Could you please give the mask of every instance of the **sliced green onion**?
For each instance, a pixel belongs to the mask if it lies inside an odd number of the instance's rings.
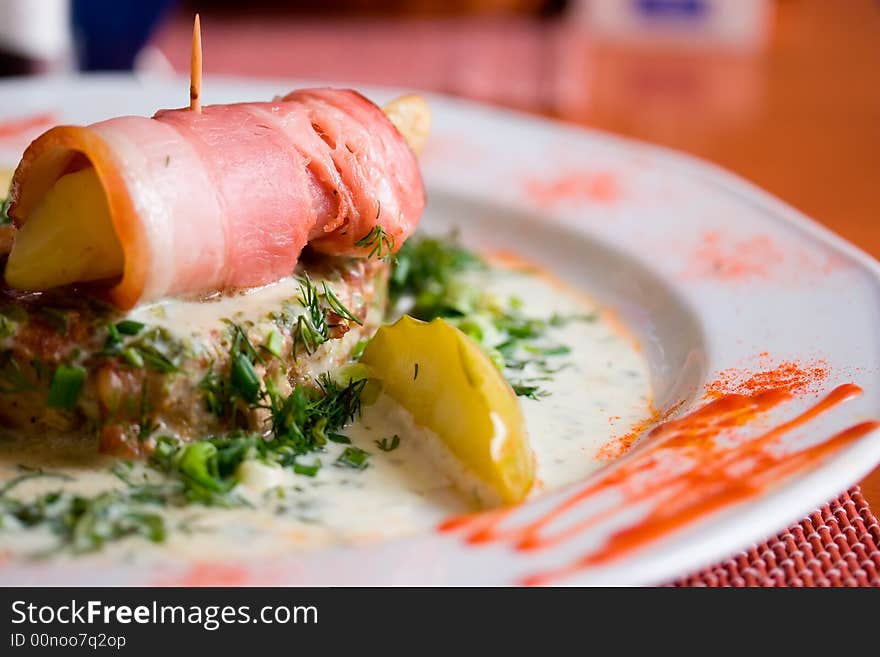
[[[179,368],[166,356],[153,347],[142,346],[137,348],[139,354],[145,363],[150,365],[154,369],[162,373],[179,372]]]
[[[352,352],[351,360],[358,360],[362,355],[366,348],[369,343],[369,339],[360,339],[356,344]]]
[[[295,462],[293,464],[293,471],[297,474],[313,477],[317,474],[321,467],[321,463],[320,460],[316,460],[312,465],[308,465]]]
[[[357,447],[347,447],[336,461],[336,465],[361,470],[365,469],[368,465],[369,453]]]
[[[128,347],[121,352],[122,358],[133,367],[138,368],[142,368],[144,365],[144,360],[141,354],[136,348]]]
[[[117,323],[115,326],[119,333],[126,335],[132,336],[136,335],[145,328],[145,324],[131,320],[124,320]]]
[[[72,408],[77,402],[85,380],[86,372],[82,367],[59,365],[55,371],[48,391],[47,406],[55,408]]]
[[[220,478],[218,460],[218,448],[208,441],[198,441],[185,446],[179,458],[178,467],[181,473],[193,481],[212,491],[223,492],[228,488]]]
[[[107,325],[108,333],[108,338],[106,342],[106,346],[109,347],[115,346],[121,343],[122,339],[119,331],[114,324],[111,323]]]
[[[233,387],[247,402],[252,403],[256,402],[259,396],[260,384],[260,380],[251,362],[245,354],[239,353],[234,355],[232,360],[230,382]]]
[[[265,341],[264,348],[271,354],[279,358],[283,357],[282,356],[283,339],[277,331],[272,330],[268,335]]]

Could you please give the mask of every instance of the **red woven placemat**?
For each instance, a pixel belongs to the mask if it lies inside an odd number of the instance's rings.
[[[768,541],[757,545],[717,565],[675,582],[676,586],[824,586],[880,586],[880,523],[871,511],[858,485],[837,499],[824,506],[797,524]]]

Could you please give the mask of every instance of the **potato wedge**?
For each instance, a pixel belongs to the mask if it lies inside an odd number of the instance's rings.
[[[413,152],[418,155],[422,153],[426,145],[430,131],[431,123],[431,114],[429,106],[424,98],[416,94],[406,94],[385,105],[382,109],[392,123],[402,135]]]
[[[88,168],[62,176],[49,191],[32,213],[28,220],[17,232],[5,271],[6,282],[12,287],[25,290],[45,290],[70,283],[108,278],[121,274],[123,266],[123,253],[114,229],[104,189],[94,169]]]
[[[5,198],[10,187],[11,182],[14,171],[10,169],[6,169],[0,168],[0,202]]]
[[[529,444],[523,415],[515,394],[498,369],[475,342],[442,318],[427,323],[405,316],[394,324],[380,328],[365,350],[361,360],[382,383],[384,391],[411,413],[416,423],[433,431],[464,468],[494,492],[502,503],[517,503],[528,494],[534,478],[534,459]]]

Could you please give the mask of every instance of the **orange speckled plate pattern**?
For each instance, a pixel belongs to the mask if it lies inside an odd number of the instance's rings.
[[[632,332],[649,364],[654,395],[652,416],[634,426],[610,429],[594,476],[512,508],[448,519],[430,532],[379,543],[303,552],[265,562],[226,563],[207,556],[197,565],[169,560],[142,565],[86,561],[78,571],[41,564],[0,568],[0,580],[10,583],[311,584],[486,584],[491,585],[664,584],[748,549],[745,554],[682,583],[876,583],[876,524],[855,490],[838,502],[845,516],[828,507],[772,542],[753,548],[850,487],[880,461],[880,266],[872,259],[771,196],[712,165],[659,148],[447,98],[431,97],[435,132],[421,160],[430,197],[423,228],[434,233],[457,229],[467,244],[525,259],[595,298]],[[3,88],[16,117],[57,111],[69,122],[86,122],[124,113],[150,114],[159,107],[180,105],[186,85],[175,81],[105,77],[13,83]],[[292,82],[244,82],[206,81],[206,103],[268,98],[298,86]],[[365,90],[378,102],[392,97],[393,91]]]

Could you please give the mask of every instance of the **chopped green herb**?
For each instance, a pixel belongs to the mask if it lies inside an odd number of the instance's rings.
[[[237,467],[247,458],[256,458],[290,468],[296,473],[313,476],[320,464],[307,465],[300,462],[297,457],[320,450],[330,441],[346,443],[351,441],[337,432],[360,413],[360,395],[367,380],[354,381],[344,386],[338,384],[329,375],[320,377],[315,386],[298,385],[286,398],[276,391],[270,380],[264,382],[265,405],[260,401],[255,407],[266,407],[271,413],[271,430],[268,438],[240,433],[209,438],[184,444],[167,436],[159,437],[151,462],[155,467],[181,480],[187,499],[205,504],[229,506],[244,503],[232,495]]]
[[[336,433],[328,433],[327,438],[332,442],[340,444],[351,444],[351,439],[344,435]]]
[[[462,314],[455,309],[456,290],[460,288],[459,278],[465,273],[486,268],[485,264],[478,256],[456,244],[454,240],[425,237],[415,237],[406,241],[397,253],[390,281],[389,295],[392,305],[396,305],[405,297],[410,297],[412,301],[406,311],[410,315],[427,321],[434,318],[451,314]]]
[[[283,340],[281,336],[277,331],[273,330],[267,335],[264,345],[265,350],[277,358],[281,358],[282,356]]]
[[[351,358],[355,361],[359,360],[363,353],[369,343],[369,339],[362,339],[357,342],[352,352]]]
[[[139,442],[143,442],[156,430],[157,426],[152,415],[152,408],[150,402],[148,386],[148,380],[145,379],[142,383],[141,388],[141,395],[139,411],[138,432],[137,437]]]
[[[265,360],[254,347],[250,341],[244,328],[238,324],[225,320],[232,332],[232,353],[240,353],[246,356],[251,363],[259,363],[264,364]]]
[[[194,484],[212,492],[226,492],[230,486],[221,480],[219,470],[218,450],[215,444],[208,441],[197,441],[186,445],[182,450],[178,458],[177,467],[184,478],[188,479]]]
[[[226,417],[231,408],[232,402],[232,392],[228,380],[224,377],[219,376],[211,367],[201,380],[198,387],[202,391],[208,410],[218,417]]]
[[[66,481],[74,480],[72,476],[62,473],[48,472],[41,469],[36,469],[21,465],[18,465],[19,469],[24,470],[24,473],[5,482],[0,487],[0,497],[4,496],[20,484],[33,479],[42,478],[54,478]]]
[[[394,236],[387,234],[381,225],[376,224],[366,235],[355,242],[355,246],[364,249],[370,249],[367,258],[386,259],[394,253],[395,241]],[[377,212],[377,219],[379,215]]]
[[[47,402],[47,406],[54,408],[71,408],[75,406],[81,392],[86,375],[85,369],[73,366],[62,365],[57,366],[49,387]]]
[[[346,386],[338,385],[328,374],[318,380],[317,389],[298,384],[287,398],[283,398],[268,381],[266,387],[272,421],[272,439],[266,445],[286,452],[303,454],[323,447],[331,436],[360,414],[361,394],[367,380],[350,381]]]
[[[230,382],[232,387],[246,402],[255,403],[259,397],[260,387],[260,379],[256,372],[250,359],[243,353],[238,353],[233,356],[231,367]]]
[[[374,440],[375,444],[383,451],[388,452],[392,451],[398,448],[400,444],[400,439],[398,435],[395,435],[389,439],[390,438],[383,438],[380,440]]]
[[[93,552],[107,543],[136,534],[156,543],[165,540],[166,529],[161,515],[146,510],[126,491],[108,491],[89,497],[56,491],[42,495],[31,501],[25,502],[5,495],[0,497],[0,517],[11,517],[26,527],[46,526],[59,538],[61,548],[67,548],[76,553]]]
[[[300,293],[299,302],[305,310],[305,314],[298,316],[296,327],[294,331],[294,353],[296,353],[296,348],[300,343],[308,353],[312,354],[318,347],[329,339],[329,331],[326,321],[326,312],[322,307],[317,290],[307,273],[300,281]]]
[[[156,371],[163,373],[172,373],[180,370],[172,361],[169,357],[152,347],[138,346],[134,346],[143,361]]]
[[[294,473],[302,475],[312,477],[316,476],[321,467],[321,460],[316,460],[313,464],[309,465],[303,464],[295,461],[292,466]]]
[[[44,307],[39,310],[40,317],[56,330],[56,332],[62,335],[66,334],[68,330],[68,312],[64,310],[50,307]]]
[[[115,324],[116,331],[121,334],[131,336],[137,335],[147,326],[143,323],[131,320],[123,320]]]
[[[35,389],[36,385],[26,376],[17,358],[11,350],[6,350],[0,353],[0,394],[16,394]]]
[[[218,417],[228,417],[233,411],[236,399],[241,399],[250,405],[256,404],[261,395],[261,380],[255,369],[255,363],[266,363],[263,358],[252,345],[244,328],[232,322],[227,321],[231,332],[230,364],[228,376],[216,372],[212,365],[199,383],[207,408]]]
[[[485,292],[469,277],[472,273],[486,268],[486,264],[475,254],[456,244],[454,240],[425,237],[408,239],[399,251],[391,275],[390,295],[395,313],[405,313],[426,321],[442,316],[477,342],[505,375],[518,395],[536,399],[548,394],[533,383],[535,371],[542,375],[552,374],[563,368],[549,365],[548,358],[565,355],[571,352],[569,346],[553,343],[550,338],[550,329],[562,326],[571,321],[595,321],[596,314],[569,317],[555,314],[546,319],[530,317],[524,314],[522,300],[515,297],[508,299],[506,304]],[[418,365],[414,365],[413,380],[418,378]]]
[[[9,195],[0,200],[0,226],[10,225],[12,221],[8,213],[9,208],[11,204],[11,195]]]
[[[536,400],[549,394],[538,386],[530,385],[522,383],[513,383],[512,387],[516,395],[525,397],[531,399]]]
[[[369,453],[357,447],[347,447],[337,459],[335,463],[339,466],[362,470],[368,466]]]
[[[159,436],[150,462],[154,467],[179,480],[184,498],[190,501],[213,506],[239,506],[246,502],[232,493],[235,482],[235,471],[255,447],[259,437],[245,434],[234,434],[226,437],[208,438],[194,442],[184,443],[168,436]]]
[[[108,335],[102,354],[109,356],[118,356],[135,368],[146,367],[164,374],[179,372],[179,362],[187,352],[187,347],[163,327],[154,327],[145,331],[147,325],[131,320],[124,320],[114,324],[107,324]],[[126,342],[126,337],[133,338],[137,337]]]
[[[16,333],[19,324],[14,320],[5,314],[0,314],[0,339],[10,337]]]
[[[548,321],[549,325],[555,327],[561,327],[566,325],[571,322],[576,321],[587,323],[593,323],[599,319],[599,312],[592,312],[587,314],[575,315],[560,315],[556,313],[553,314]]]
[[[322,283],[322,295],[307,273],[300,281],[300,294],[298,300],[305,312],[296,318],[296,323],[292,330],[294,345],[294,354],[300,344],[308,354],[314,353],[321,345],[329,340],[331,336],[331,330],[335,325],[328,322],[328,316],[331,311],[341,319],[354,322],[360,325],[362,321],[343,305],[329,287],[326,282]]]
[[[111,323],[107,325],[108,333],[108,337],[105,343],[105,349],[111,349],[121,344],[123,340],[119,330],[115,324]]]
[[[359,325],[363,325],[363,322],[343,305],[329,287],[326,282],[323,282],[324,297],[332,311],[342,318],[353,322]]]
[[[524,345],[524,350],[532,354],[549,356],[560,355],[566,355],[571,353],[571,348],[565,345],[558,345],[547,347],[543,347],[535,345]]]
[[[122,350],[121,354],[124,360],[133,367],[138,368],[144,367],[144,360],[140,352],[136,348],[130,347]]]

